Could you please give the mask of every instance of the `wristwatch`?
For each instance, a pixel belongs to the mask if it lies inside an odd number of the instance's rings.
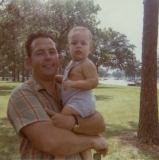
[[[77,132],[79,129],[80,125],[79,125],[77,117],[74,115],[73,116],[75,120],[75,125],[73,129],[73,132]]]

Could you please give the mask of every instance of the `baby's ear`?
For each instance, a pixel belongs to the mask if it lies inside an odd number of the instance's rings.
[[[91,45],[89,51],[90,49],[90,53],[88,54],[91,54],[93,49],[93,47]]]

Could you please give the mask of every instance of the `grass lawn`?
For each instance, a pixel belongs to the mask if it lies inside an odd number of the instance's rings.
[[[0,117],[0,160],[14,160],[18,159],[19,155],[18,140],[12,127],[8,121],[8,119],[6,117],[6,112],[8,100],[11,92],[13,88],[19,84],[20,83],[16,83],[10,82],[0,81],[0,110],[1,108]]]
[[[139,113],[139,107],[140,87],[128,86],[122,86],[112,85],[100,84],[94,91],[97,101],[97,109],[103,116],[105,120],[107,128],[106,132],[102,134],[106,139],[109,145],[109,152],[107,156],[101,160],[155,160],[159,159],[159,147],[155,146],[151,146],[144,144],[139,144],[136,138],[136,134],[138,125]],[[18,159],[19,155],[18,142],[17,138],[13,129],[10,125],[6,117],[6,110],[8,99],[12,89],[20,83],[16,83],[6,82],[0,81],[0,106],[1,110],[0,115],[0,160],[9,160]]]

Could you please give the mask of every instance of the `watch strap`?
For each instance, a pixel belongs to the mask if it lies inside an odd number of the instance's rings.
[[[77,117],[74,115],[73,116],[75,120],[75,125],[73,129],[73,132],[75,132],[79,129],[79,125]]]

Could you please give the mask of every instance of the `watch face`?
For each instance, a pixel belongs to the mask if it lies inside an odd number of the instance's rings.
[[[75,132],[76,131],[79,129],[79,125],[76,124],[74,127],[73,131]]]
[[[79,125],[75,125],[75,128],[78,129],[79,127]]]

